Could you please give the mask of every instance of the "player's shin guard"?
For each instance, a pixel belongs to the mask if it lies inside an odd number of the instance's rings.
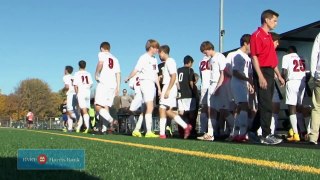
[[[143,115],[142,112],[139,116],[138,120],[135,127],[134,131],[140,131],[142,125],[143,119]]]
[[[84,117],[80,116],[78,122],[77,121],[77,126],[76,130],[79,131],[83,124],[83,118]]]
[[[183,119],[178,115],[177,114],[174,118],[175,122],[179,125],[184,129],[188,126],[187,125]]]
[[[71,131],[72,131],[73,124],[73,120],[70,118],[69,117],[67,121],[68,125],[68,130]]]
[[[107,110],[105,109],[101,109],[99,112],[100,116],[101,116],[110,123],[112,123],[112,119],[113,120],[111,116]]]
[[[216,119],[208,119],[208,130],[207,134],[211,136],[214,136],[214,128],[216,127],[217,121]]]
[[[290,122],[293,130],[295,134],[298,134],[297,122],[297,118],[296,114],[293,114],[289,116]]]

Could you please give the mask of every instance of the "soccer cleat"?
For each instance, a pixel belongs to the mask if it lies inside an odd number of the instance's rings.
[[[86,133],[84,134],[88,133],[88,130],[90,129],[86,129],[83,133]]]
[[[166,130],[171,137],[173,136],[171,128],[168,126],[167,125]]]
[[[203,136],[197,137],[198,140],[207,141],[214,141],[214,136],[208,135],[210,134],[205,133]]]
[[[280,144],[282,141],[282,139],[279,139],[277,138],[273,135],[268,135],[268,136],[264,138],[265,137],[261,137],[260,140],[260,141],[262,144],[273,145]]]
[[[152,132],[149,132],[145,134],[145,138],[158,138],[159,136],[160,135],[156,135],[156,134]]]
[[[288,131],[288,136],[291,137],[294,135],[294,132],[292,128]]]
[[[132,133],[132,136],[135,137],[142,137],[142,135],[138,130],[134,130]]]
[[[159,138],[162,139],[166,139],[166,135],[160,135]]]
[[[193,127],[189,124],[187,124],[187,126],[184,130],[184,139],[187,139],[190,135],[192,128]]]
[[[287,137],[287,141],[292,142],[299,142],[300,140],[299,134],[297,134],[295,133],[294,135],[288,138]]]
[[[80,129],[78,129],[77,128],[76,133],[79,133],[80,131]]]
[[[236,142],[244,142],[248,141],[248,139],[246,135],[238,135],[234,137],[233,141]]]

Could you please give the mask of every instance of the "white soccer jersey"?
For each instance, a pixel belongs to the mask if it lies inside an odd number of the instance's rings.
[[[91,74],[89,72],[82,70],[77,72],[76,72],[74,76],[74,86],[77,86],[78,88],[78,94],[83,93],[90,93],[90,89],[93,83]]]
[[[63,76],[63,80],[65,85],[68,85],[69,88],[67,92],[66,91],[66,95],[70,95],[75,94],[74,85],[73,86],[74,79],[72,75],[70,74]]]
[[[201,75],[201,89],[207,89],[209,87],[210,83],[210,58],[206,56],[200,61],[199,67],[199,71]]]
[[[162,84],[169,84],[170,82],[171,77],[169,76],[172,74],[177,74],[177,69],[175,60],[172,58],[168,58],[165,62],[165,64],[163,72],[163,79]],[[176,80],[177,82],[177,79]]]
[[[157,76],[158,71],[157,60],[155,57],[151,56],[147,53],[144,53],[139,59],[135,67],[135,71],[136,69],[139,73],[140,80],[150,80],[156,82]]]
[[[140,83],[139,74],[137,73],[136,75],[131,78],[130,77],[129,83],[129,87],[135,91],[135,94],[140,93],[141,93],[140,87]]]
[[[99,60],[99,62],[103,62],[103,67],[100,74],[99,79],[100,83],[106,84],[105,85],[105,87],[114,88],[118,87],[117,86],[116,73],[119,73],[120,71],[120,67],[118,59],[110,53],[108,52],[99,52],[98,56]]]
[[[226,66],[226,62],[225,57],[222,53],[216,52],[214,56],[210,59],[210,70],[211,68],[210,75],[210,80],[213,82],[218,82],[220,77],[220,71],[222,71],[224,70]]]
[[[231,59],[232,69],[233,70],[235,70],[243,75],[248,78],[249,78],[249,74],[253,73],[252,72],[252,65],[251,58],[245,53],[239,49],[237,51],[229,53],[227,58],[230,59]]]
[[[302,58],[296,53],[289,53],[291,54],[284,55],[282,61],[282,67],[283,69],[287,69],[287,80],[299,80],[304,78],[305,76],[305,60]]]

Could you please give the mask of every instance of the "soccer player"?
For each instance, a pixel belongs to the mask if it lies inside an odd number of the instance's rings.
[[[292,137],[288,137],[287,140],[292,142],[296,142],[300,141],[299,132],[298,134],[297,117],[297,107],[301,107],[305,90],[305,80],[306,76],[305,69],[306,71],[305,64],[305,60],[297,54],[297,50],[295,46],[289,46],[288,50],[288,54],[283,56],[282,61],[282,72],[286,80],[286,104],[288,105],[289,111],[289,117],[292,128],[294,133]]]
[[[115,56],[110,53],[111,45],[107,42],[102,42],[100,46],[100,51],[98,55],[99,60],[97,65],[95,74],[95,78],[98,83],[96,89],[95,99],[96,111],[99,115],[99,121],[102,121],[102,126],[101,133],[106,134],[108,122],[111,125],[114,119],[111,117],[109,108],[112,106],[113,102],[115,96],[118,96],[120,88],[120,66],[118,60]]]
[[[218,109],[216,109],[214,104],[215,102],[214,95],[217,95],[217,93],[223,93],[221,92],[217,92],[219,91],[219,87],[222,85],[224,77],[224,72],[223,72],[226,66],[225,58],[224,55],[218,52],[214,51],[214,47],[212,43],[208,41],[204,41],[200,46],[200,50],[205,56],[210,57],[210,59],[208,64],[206,64],[206,68],[210,69],[209,73],[210,77],[209,83],[207,100],[208,108],[208,131],[203,136],[196,138],[200,140],[211,141],[215,140],[214,139],[214,128],[216,127],[217,123],[217,113]]]
[[[179,68],[178,67],[177,73],[178,71],[178,77],[177,77],[179,84],[180,89],[179,91],[181,95],[178,100],[178,107],[179,113],[183,118],[185,122],[190,124],[193,128],[192,132],[194,136],[196,133],[195,129],[196,123],[196,119],[197,113],[195,112],[197,104],[196,103],[196,99],[194,94],[198,92],[196,92],[195,82],[194,71],[192,67],[194,61],[192,57],[188,55],[184,57],[184,66]]]
[[[74,78],[74,86],[78,101],[79,106],[81,111],[81,116],[79,117],[78,124],[76,131],[78,134],[80,131],[80,129],[83,124],[83,120],[86,127],[84,133],[88,133],[88,131],[90,128],[90,117],[88,113],[88,109],[90,108],[90,98],[91,88],[93,83],[92,78],[90,73],[86,71],[86,61],[82,60],[78,62],[79,67],[79,71],[75,73]]]
[[[245,34],[240,38],[240,43],[241,47],[237,51],[229,53],[227,57],[229,59],[231,59],[232,68],[233,76],[231,80],[231,87],[235,102],[239,111],[235,121],[236,121],[237,127],[235,127],[237,130],[233,138],[234,141],[241,142],[246,141],[246,135],[249,125],[248,115],[249,107],[249,94],[253,94],[252,77],[252,66],[251,59],[248,55],[250,52],[250,39],[251,35]],[[232,138],[232,133],[231,136]]]
[[[208,126],[208,90],[210,83],[210,57],[204,56],[199,65],[199,69],[201,81],[201,85],[200,89],[201,93],[200,96],[200,100],[199,105],[201,106],[200,121],[200,134],[204,135],[203,134],[208,131]]]
[[[160,116],[160,138],[164,139],[166,138],[165,131],[166,126],[167,116],[171,119],[175,120],[177,124],[181,126],[184,130],[184,139],[187,139],[189,137],[192,127],[191,125],[184,122],[180,116],[176,113],[172,111],[172,107],[176,107],[177,89],[177,70],[175,61],[173,58],[169,57],[170,49],[168,45],[164,45],[159,48],[159,55],[162,60],[165,61],[165,64],[163,72],[163,87],[159,104],[160,104],[159,112]]]
[[[76,96],[73,83],[74,81],[74,79],[72,75],[73,69],[73,67],[71,66],[66,66],[64,72],[65,75],[63,76],[64,86],[63,90],[66,91],[67,99],[67,109],[68,121],[67,119],[68,128],[67,128],[69,132],[71,132],[73,127],[73,122],[75,122],[76,118],[76,107],[77,103]]]
[[[155,85],[157,86],[159,95],[161,94],[158,76],[158,71],[157,60],[155,56],[158,52],[159,48],[159,44],[156,40],[150,39],[149,39],[146,44],[145,49],[146,47],[146,53],[143,54],[139,59],[134,69],[130,74],[128,78],[124,81],[127,82],[139,72],[140,83],[142,96],[144,101],[146,105],[146,112],[145,116],[146,124],[147,131],[145,135],[146,138],[155,138],[160,136],[154,134],[151,130],[152,130],[152,114],[154,107],[154,98],[156,93],[156,89]]]
[[[274,29],[277,25],[278,19],[279,14],[271,10],[265,10],[261,15],[261,26],[251,35],[250,44],[250,49],[252,57],[252,62],[256,75],[254,79],[257,86],[256,88],[258,99],[258,112],[260,116],[258,114],[254,120],[250,135],[252,140],[258,140],[256,136],[256,132],[261,124],[262,132],[262,136],[263,137],[259,138],[260,143],[269,144],[278,144],[282,142],[282,140],[277,138],[271,134],[270,123],[271,125],[272,111],[272,99],[274,88],[274,74],[276,73],[281,84],[283,86],[285,82],[283,80],[277,67],[278,61],[272,38],[269,32]]]

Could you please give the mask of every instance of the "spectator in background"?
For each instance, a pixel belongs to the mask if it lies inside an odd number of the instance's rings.
[[[120,107],[122,112],[124,113],[128,113],[130,105],[132,101],[132,97],[127,94],[127,89],[123,89],[123,94],[120,98]]]
[[[315,39],[312,50],[311,57],[311,76],[313,77],[314,81],[314,85],[312,98],[313,106],[311,118],[311,131],[309,135],[309,140],[311,144],[317,144],[317,141],[319,136],[320,120],[319,115],[320,117],[320,32]]]
[[[31,109],[29,109],[29,111],[26,116],[27,125],[28,129],[32,129],[33,125],[34,115]]]

